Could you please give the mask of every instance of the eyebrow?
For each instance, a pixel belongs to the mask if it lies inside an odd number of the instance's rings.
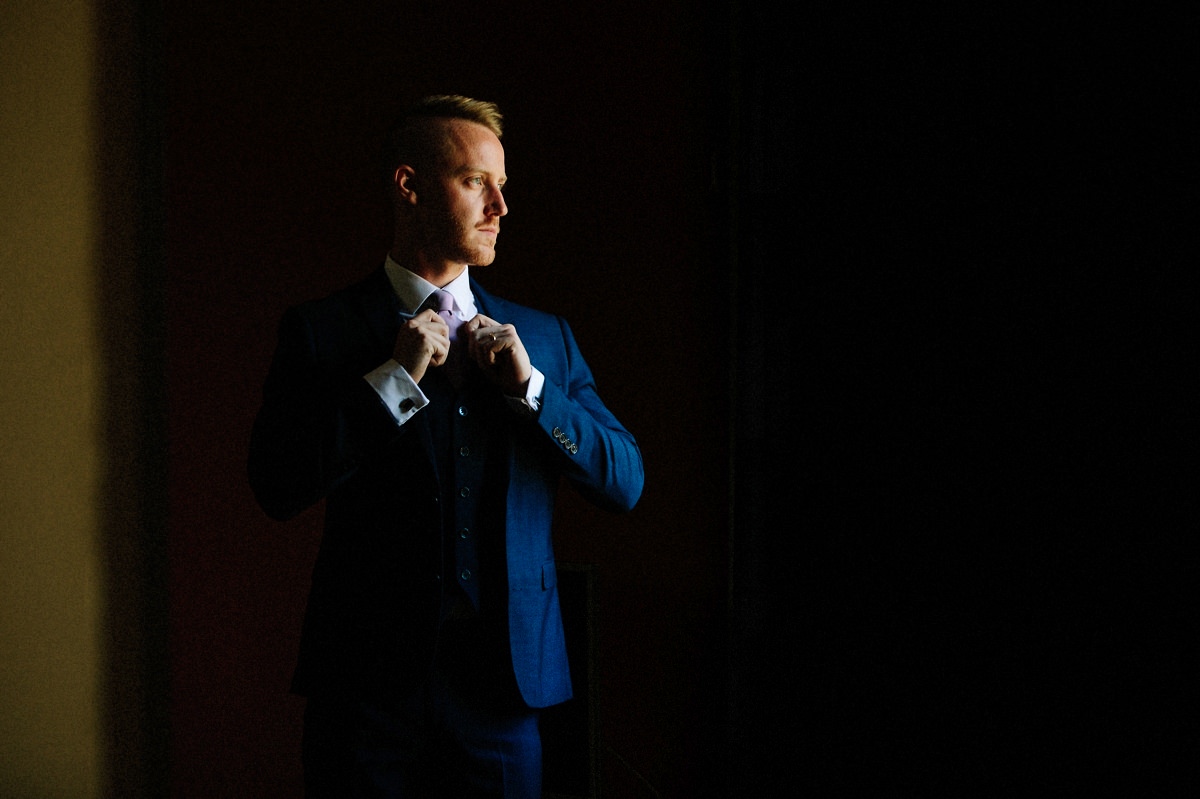
[[[473,173],[479,173],[487,175],[491,175],[496,174],[491,171],[481,166],[466,165],[454,170],[453,174],[458,175]],[[499,178],[498,182],[502,183],[507,182],[507,176],[505,175]]]

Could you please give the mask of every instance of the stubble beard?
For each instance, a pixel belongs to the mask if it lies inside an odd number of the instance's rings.
[[[464,223],[448,211],[440,211],[427,217],[424,240],[425,250],[449,261],[478,266],[486,266],[492,263],[496,257],[495,247],[472,243],[474,239],[481,234],[473,226]]]

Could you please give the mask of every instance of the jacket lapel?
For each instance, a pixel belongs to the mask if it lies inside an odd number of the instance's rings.
[[[391,353],[400,320],[400,305],[383,268],[379,268],[364,280],[360,285],[361,290],[358,294],[359,311],[362,315],[375,343],[383,351]]]

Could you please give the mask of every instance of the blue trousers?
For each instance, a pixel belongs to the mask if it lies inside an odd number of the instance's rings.
[[[528,708],[518,695],[505,645],[502,654],[475,621],[449,622],[428,680],[404,699],[387,702],[317,696],[308,697],[302,751],[307,799],[541,799],[542,766],[538,711]]]

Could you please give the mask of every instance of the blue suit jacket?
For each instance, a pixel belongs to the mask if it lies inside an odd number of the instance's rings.
[[[329,296],[291,308],[284,315],[249,448],[249,478],[260,505],[273,519],[286,520],[325,499],[325,527],[314,571],[293,687],[298,693],[331,692],[385,696],[402,693],[429,666],[439,618],[442,521],[430,427],[420,411],[404,425],[397,425],[363,375],[389,359],[399,323],[398,302],[381,268],[361,282]],[[641,454],[633,437],[600,400],[589,369],[564,318],[493,297],[472,279],[471,287],[481,313],[516,327],[534,365],[547,376],[539,415],[534,421],[510,412],[497,414],[503,425],[499,456],[505,493],[504,526],[510,651],[520,693],[530,707],[546,707],[571,698],[551,536],[556,492],[563,478],[600,509],[629,511],[641,496],[644,475]],[[496,389],[490,402],[506,402]]]

